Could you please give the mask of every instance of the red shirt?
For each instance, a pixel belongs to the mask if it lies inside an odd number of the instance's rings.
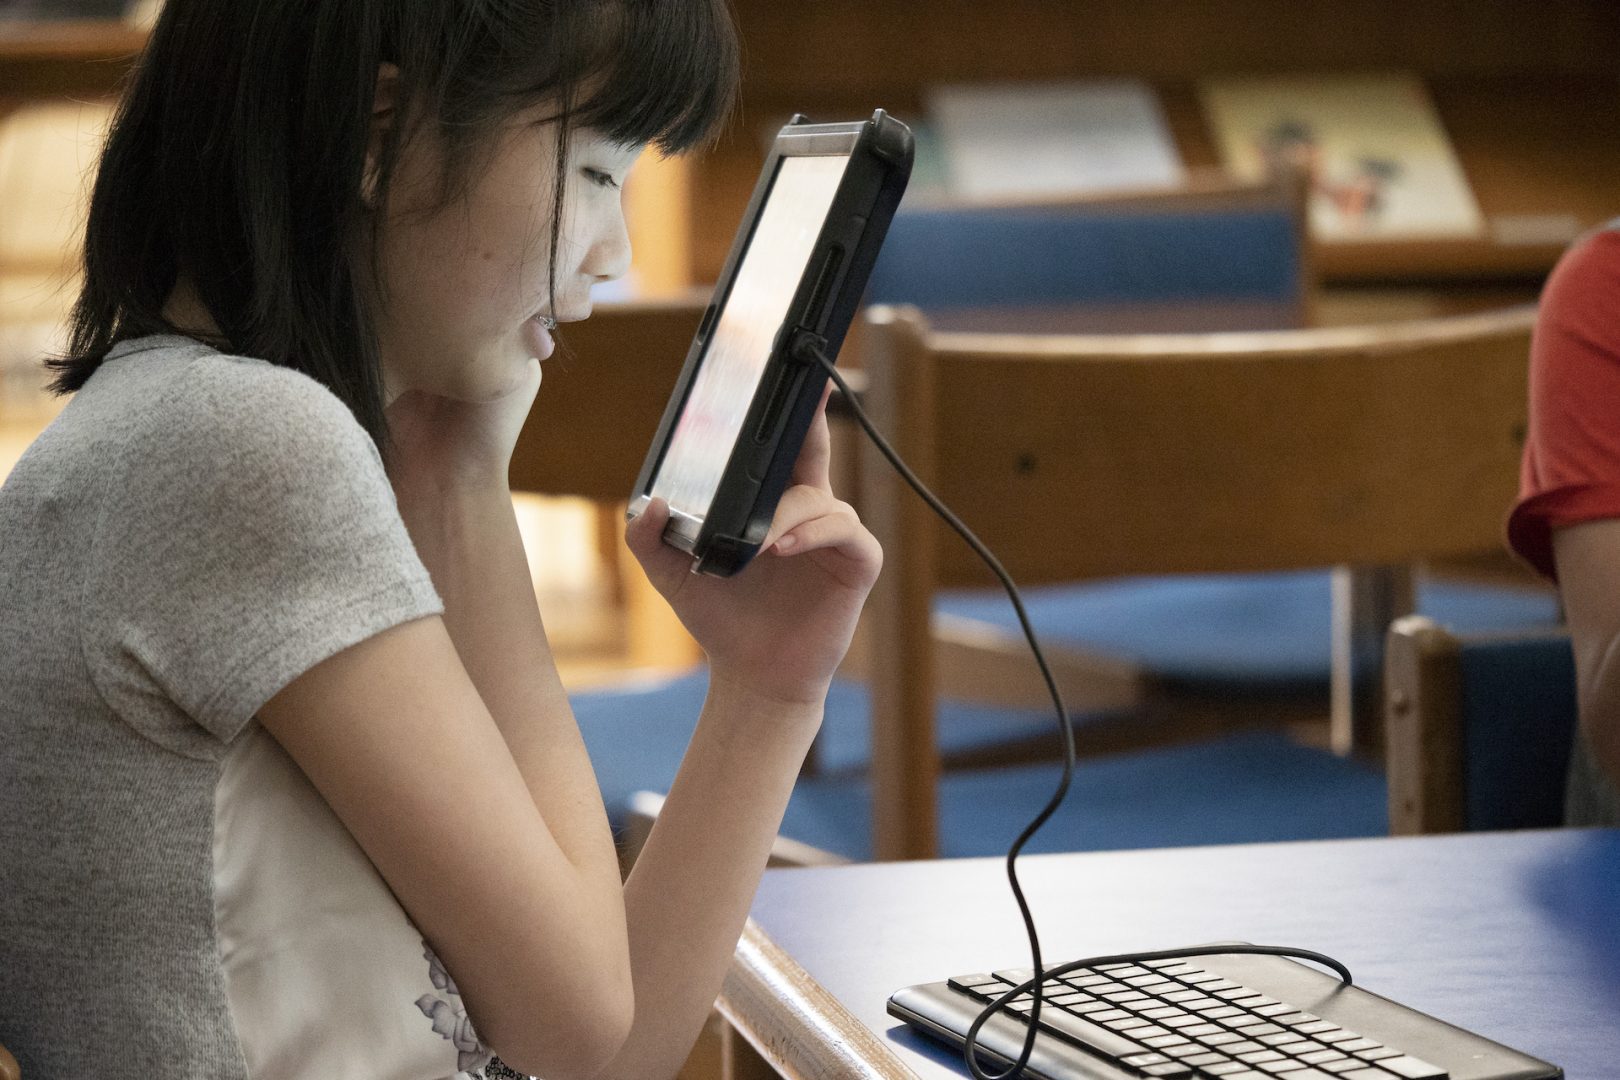
[[[1620,518],[1620,226],[1618,222],[1579,241],[1556,266],[1544,290],[1532,343],[1530,370],[1529,425],[1521,469],[1520,495],[1508,521],[1508,541],[1514,550],[1547,577],[1555,577],[1551,536],[1560,528],[1598,519]]]

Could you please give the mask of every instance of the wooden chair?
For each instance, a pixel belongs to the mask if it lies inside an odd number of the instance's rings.
[[[1393,835],[1554,826],[1564,823],[1564,795],[1577,714],[1574,657],[1568,631],[1562,628],[1524,634],[1459,636],[1426,617],[1410,616],[1395,620],[1389,631],[1386,659],[1386,738],[1390,828]]]
[[[935,332],[914,309],[874,309],[865,328],[868,412],[914,470],[974,528],[1022,586],[1124,575],[1251,571],[1336,565],[1387,566],[1496,547],[1504,510],[1513,497],[1525,421],[1525,379],[1533,308],[1374,327],[1208,335],[1030,336]],[[880,858],[928,857],[935,849],[935,788],[939,767],[933,724],[936,679],[949,660],[930,631],[932,598],[941,588],[988,585],[989,574],[870,449],[862,467],[864,512],[885,548],[886,568],[868,606],[869,678],[872,686],[875,846]],[[1033,663],[1014,657],[1028,698],[1040,698]],[[1117,671],[1116,691],[1140,694],[1147,676]],[[1081,691],[1087,680],[1064,679]]]
[[[1179,188],[1037,199],[908,201],[897,214],[873,274],[867,297],[874,303],[914,305],[937,329],[1029,333],[1203,332],[1298,328],[1310,322],[1315,290],[1305,216],[1305,178],[1285,171],[1257,184],[1205,170]],[[1022,639],[947,598],[935,619],[941,647],[954,657],[940,668],[953,696],[985,701],[987,688],[1003,684],[985,671],[1023,662]],[[1135,665],[1123,665],[1105,649],[1083,651],[1079,640],[1071,642],[1066,665],[1093,673],[1076,691],[1089,708],[1106,709],[1140,705],[1144,673]],[[1251,673],[1238,678],[1253,698],[1265,700],[1278,720],[1321,717],[1316,693],[1294,691],[1292,711],[1283,704],[1279,686],[1304,682],[1284,665],[1251,664]],[[1286,603],[1302,619],[1328,606],[1309,589],[1292,589],[1284,601],[1275,581],[1235,584],[1243,604]],[[1171,649],[1151,668],[1155,676],[1183,674],[1200,641],[1232,629],[1190,613],[1189,649]],[[1139,603],[1178,602],[1184,613],[1196,612],[1209,583],[1172,584],[1159,578],[1141,583]],[[852,675],[865,671],[860,650],[847,668]],[[1128,742],[1140,740],[1144,730],[1116,732]],[[1020,706],[1030,701],[992,698],[987,703]],[[1375,643],[1387,621],[1376,624]],[[1082,628],[1093,619],[1081,613]]]

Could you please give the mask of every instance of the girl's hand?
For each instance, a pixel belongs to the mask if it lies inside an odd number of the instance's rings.
[[[440,490],[447,486],[474,485],[505,487],[513,448],[536,397],[541,380],[540,361],[531,359],[518,382],[505,395],[487,402],[464,402],[417,390],[405,391],[388,406],[387,414],[392,444],[387,462],[397,490],[403,485]]]
[[[712,678],[782,703],[819,705],[852,637],[858,616],[881,568],[882,554],[878,543],[849,505],[834,498],[829,481],[830,442],[824,396],[759,555],[734,578],[715,578],[691,573],[691,556],[662,543],[661,536],[668,519],[668,505],[657,499],[627,528],[627,542],[652,581],[708,655]]]

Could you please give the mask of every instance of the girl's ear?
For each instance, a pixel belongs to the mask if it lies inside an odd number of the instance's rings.
[[[375,209],[381,154],[384,141],[397,121],[397,98],[400,72],[396,65],[384,61],[379,66],[370,117],[367,147],[360,194],[362,202],[369,208]]]

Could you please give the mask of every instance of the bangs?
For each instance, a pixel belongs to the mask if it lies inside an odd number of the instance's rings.
[[[733,106],[739,77],[739,50],[737,34],[725,0],[619,0],[613,3],[567,4],[574,23],[559,36],[593,40],[593,48],[579,51],[595,61],[577,82],[578,96],[567,110],[570,124],[588,127],[624,146],[654,145],[665,155],[679,154],[714,138]]]

